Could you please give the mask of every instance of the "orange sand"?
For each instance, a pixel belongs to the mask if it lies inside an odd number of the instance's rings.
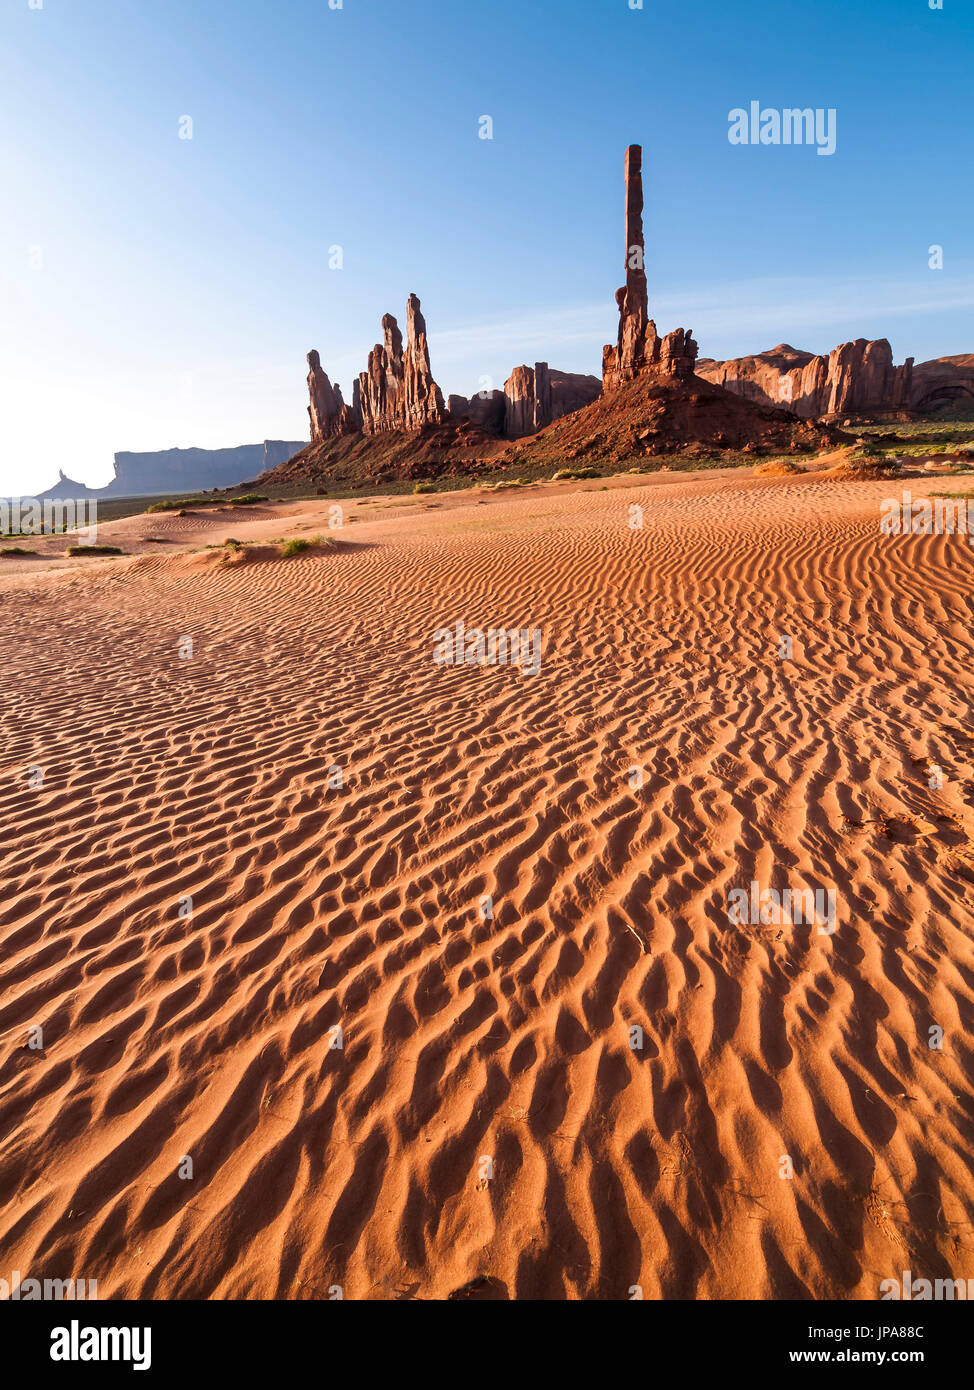
[[[257,542],[327,530],[328,500],[213,515],[144,517],[102,526],[99,540],[146,552],[127,559],[2,562],[4,895],[0,912],[0,1272],[98,1279],[100,1297],[252,1297],[441,1298],[479,1278],[488,1296],[627,1299],[636,1284],[646,1297],[877,1298],[882,1278],[974,1276],[971,1052],[974,898],[972,550],[961,537],[880,538],[879,499],[898,490],[883,482],[674,475],[350,505],[335,550],[236,563],[182,549],[231,536]],[[456,623],[542,628],[542,671],[433,664],[433,629]],[[752,881],[836,889],[838,930],[728,923],[727,893]],[[629,504],[645,507],[644,529],[629,529]],[[794,638],[793,660],[778,659],[781,635]]]

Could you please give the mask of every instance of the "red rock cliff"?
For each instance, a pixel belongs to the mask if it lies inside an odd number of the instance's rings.
[[[757,403],[783,405],[804,419],[839,418],[845,415],[894,413],[911,407],[913,358],[898,367],[894,366],[891,346],[886,339],[871,341],[861,339],[837,346],[828,356],[805,353],[783,344],[754,356],[718,362],[707,359],[697,365],[697,375]]]

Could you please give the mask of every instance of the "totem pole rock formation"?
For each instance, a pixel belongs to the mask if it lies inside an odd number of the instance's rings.
[[[625,382],[643,378],[686,379],[693,375],[697,348],[689,330],[677,329],[662,338],[657,333],[655,322],[648,317],[648,302],[643,225],[642,146],[633,145],[627,148],[625,158],[625,252],[626,284],[615,293],[620,316],[617,344],[603,348],[603,390],[607,395]]]

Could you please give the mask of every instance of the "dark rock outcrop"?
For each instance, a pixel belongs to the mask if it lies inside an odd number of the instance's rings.
[[[492,435],[509,439],[518,439],[535,433],[567,414],[589,404],[601,395],[601,383],[596,376],[561,372],[542,362],[530,367],[523,365],[514,368],[502,392],[497,390],[467,398],[452,394],[448,401],[450,414],[458,418],[466,417]]]
[[[448,407],[451,417],[458,419],[467,419],[493,437],[501,438],[505,436],[505,430],[507,399],[504,392],[496,389],[477,393],[469,399],[452,393],[448,399]]]
[[[551,383],[547,363],[540,362],[532,369],[524,365],[515,368],[503,387],[506,400],[505,421],[505,435],[509,438],[518,438],[535,433],[550,424],[552,419],[552,402]]]
[[[923,362],[914,367],[913,372],[910,403],[913,410],[923,414],[960,405],[970,408],[974,405],[974,354],[962,354]]]
[[[549,372],[551,387],[552,409],[552,422],[589,404],[598,399],[602,392],[601,380],[596,376],[578,373],[568,373],[552,368]]]

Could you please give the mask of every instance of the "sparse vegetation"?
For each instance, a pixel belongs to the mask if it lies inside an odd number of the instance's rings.
[[[805,470],[788,458],[773,458],[761,463],[754,468],[754,477],[772,477],[789,476],[803,473]]]
[[[267,496],[253,493],[236,497],[196,497],[176,499],[166,499],[148,506],[145,510],[147,514],[174,512],[181,515],[185,514],[184,509],[229,506],[247,506],[269,501]]]
[[[125,554],[120,547],[105,545],[72,545],[67,548],[66,554],[71,557],[107,555],[120,555]]]
[[[151,514],[171,512],[180,512],[187,507],[198,508],[222,505],[222,500],[207,498],[184,498],[182,499],[169,499],[149,505],[146,509],[146,514]]]
[[[579,468],[557,470],[552,477],[553,481],[602,478],[603,474],[600,470],[589,466]]]
[[[3,547],[0,554],[7,556],[26,556],[37,555],[38,552],[21,547]]]
[[[479,490],[486,491],[497,491],[532,486],[532,481],[524,478],[519,477],[512,479],[501,479],[492,483],[488,482],[478,482],[476,486]]]
[[[308,539],[302,538],[293,538],[271,543],[279,545],[280,554],[284,558],[289,558],[300,553],[313,549],[329,548],[335,545],[334,538],[318,534]]]
[[[417,482],[413,488],[414,495],[421,495],[433,493],[437,490],[434,484],[430,482]]]

